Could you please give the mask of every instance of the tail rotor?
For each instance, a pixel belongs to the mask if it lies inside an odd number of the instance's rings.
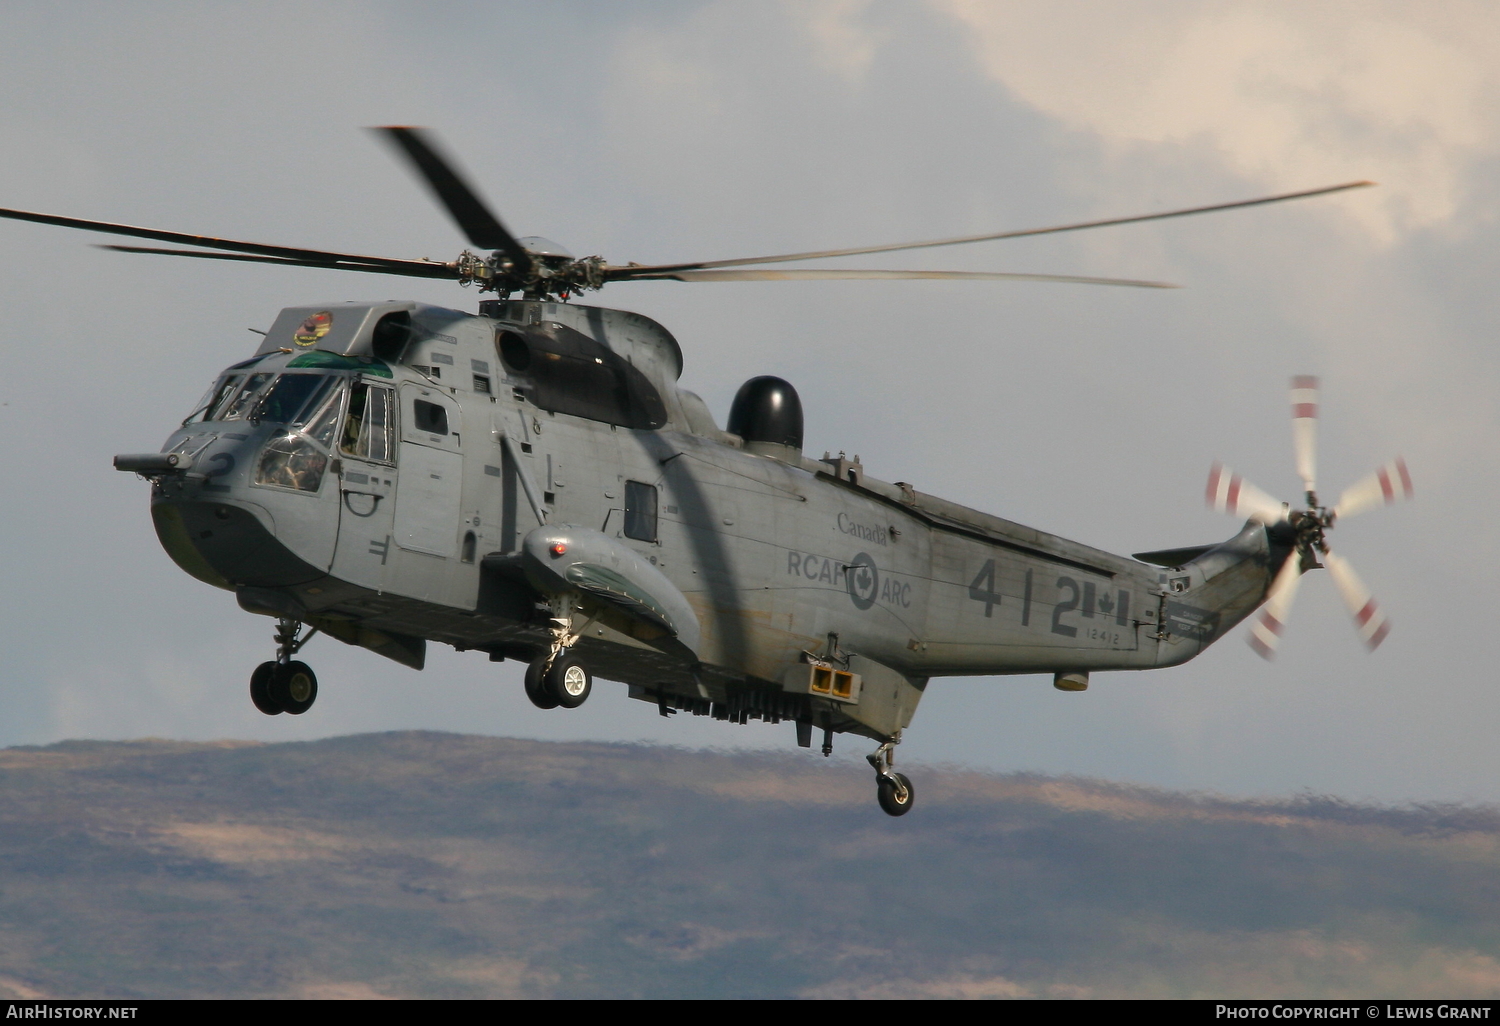
[[[1279,572],[1268,594],[1267,599],[1251,629],[1248,639],[1249,644],[1259,655],[1268,660],[1273,658],[1279,646],[1282,632],[1288,619],[1301,575],[1300,559],[1294,556],[1288,558]]]
[[[1347,518],[1369,509],[1384,505],[1390,505],[1413,496],[1413,486],[1404,459],[1399,457],[1384,465],[1344,491],[1331,512],[1337,518]]]
[[[1365,644],[1372,651],[1379,647],[1389,631],[1389,621],[1363,582],[1346,560],[1328,551],[1325,555],[1325,563],[1353,618],[1355,626]]]
[[[1311,376],[1292,377],[1290,393],[1295,463],[1304,490],[1305,508],[1292,509],[1216,462],[1211,469],[1206,494],[1207,505],[1219,512],[1252,519],[1270,527],[1284,522],[1294,531],[1294,550],[1275,578],[1247,639],[1251,647],[1266,660],[1274,657],[1291,610],[1302,571],[1326,566],[1351,614],[1362,641],[1373,652],[1389,633],[1390,622],[1348,561],[1330,551],[1326,536],[1337,520],[1412,497],[1414,490],[1404,459],[1397,457],[1346,489],[1332,508],[1320,506],[1316,493],[1316,439],[1319,381]]]
[[[1315,491],[1316,451],[1316,432],[1318,412],[1318,378],[1311,376],[1295,376],[1291,382],[1291,397],[1294,453],[1298,474],[1302,480],[1306,504],[1311,508],[1317,505]]]
[[[1206,495],[1207,504],[1216,511],[1233,516],[1251,518],[1269,526],[1287,518],[1287,504],[1278,501],[1217,461],[1211,469]]]

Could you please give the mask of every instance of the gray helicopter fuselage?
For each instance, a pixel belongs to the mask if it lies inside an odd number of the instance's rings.
[[[1175,568],[1153,567],[872,478],[846,457],[812,460],[791,446],[730,435],[716,426],[700,398],[678,387],[682,354],[667,330],[640,315],[557,302],[493,301],[478,316],[410,303],[337,304],[284,310],[253,359],[228,370],[201,410],[166,441],[186,469],[154,477],[153,516],[163,545],[185,571],[236,593],[245,609],[307,624],[420,669],[426,640],[523,660],[546,648],[549,617],[569,620],[577,652],[599,676],[628,683],[635,698],[727,719],[794,718],[885,740],[905,728],[930,677],[1148,669],[1189,660],[1255,609],[1290,550],[1257,524]],[[820,693],[808,670],[822,664],[853,672],[859,685],[843,694]]]

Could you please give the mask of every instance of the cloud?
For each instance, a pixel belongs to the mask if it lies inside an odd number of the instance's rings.
[[[1147,143],[1208,150],[1229,170],[1273,189],[1289,189],[1370,177],[1383,184],[1380,201],[1347,208],[1377,240],[1389,244],[1403,233],[1454,220],[1469,199],[1478,165],[1500,147],[1500,126],[1489,116],[1500,96],[1500,9],[1474,2],[1416,6],[1399,4],[999,4],[974,0],[933,0],[936,8],[962,23],[985,73],[1023,101],[1076,129],[1089,130],[1120,149]]]
[[[875,28],[868,17],[872,5],[869,0],[829,0],[818,4],[785,2],[783,7],[792,25],[803,31],[812,44],[822,66],[834,72],[851,85],[862,82],[872,67],[880,50],[893,37],[888,28]]]

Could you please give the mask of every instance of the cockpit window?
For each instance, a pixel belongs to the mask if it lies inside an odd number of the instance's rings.
[[[307,411],[301,419],[307,424],[303,431],[325,448],[331,449],[341,409],[342,388],[322,388],[314,398],[308,402]],[[323,396],[321,406],[318,405],[318,398]]]
[[[359,381],[354,384],[340,447],[346,455],[381,462],[393,461],[391,439],[393,390]]]
[[[209,413],[223,401],[224,397],[234,389],[240,379],[240,375],[227,375],[215,381],[194,407],[192,412],[182,421],[182,425],[210,419]]]
[[[306,418],[299,416],[305,409],[309,417],[335,381],[334,376],[315,374],[282,374],[255,408],[253,419],[274,423],[301,423]]]
[[[267,441],[257,464],[254,480],[256,484],[307,492],[318,492],[330,462],[330,450],[338,426],[344,392],[343,378],[331,375],[283,375],[255,408],[260,419],[290,423],[288,431]]]
[[[208,419],[224,421],[242,419],[262,387],[274,376],[269,373],[256,373],[245,378],[238,392],[233,392],[233,397],[222,402],[220,406],[211,412]]]
[[[255,484],[317,493],[328,465],[328,455],[301,436],[290,434],[271,439],[264,448],[256,468]]]

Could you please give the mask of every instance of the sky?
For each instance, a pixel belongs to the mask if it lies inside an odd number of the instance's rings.
[[[1268,208],[1052,237],[856,259],[847,265],[1045,272],[1171,280],[1179,291],[973,282],[629,283],[585,300],[641,312],[667,325],[686,350],[685,378],[721,419],[743,379],[772,372],[798,385],[807,411],[807,450],[858,453],[870,473],[1121,554],[1226,539],[1239,525],[1202,508],[1203,479],[1217,458],[1283,499],[1297,496],[1285,391],[1293,373],[1323,377],[1320,486],[1328,496],[1399,452],[1412,468],[1416,501],[1341,523],[1331,538],[1382,601],[1393,631],[1378,653],[1365,653],[1326,574],[1306,578],[1278,660],[1261,662],[1236,632],[1186,667],[1096,676],[1088,693],[1060,694],[1041,676],[933,681],[900,750],[900,760],[1065,774],[1241,795],[1331,794],[1376,802],[1500,801],[1500,708],[1486,599],[1497,567],[1497,426],[1500,241],[1500,14],[1488,4],[818,2],[73,4],[59,9],[0,0],[0,206],[297,246],[451,260],[464,243],[424,191],[364,128],[399,122],[435,130],[511,227],[614,262],[706,259],[930,238],[1133,214],[1371,178],[1379,187]],[[702,747],[791,747],[792,728],[661,717],[606,683],[581,710],[536,711],[521,694],[519,666],[434,647],[422,674],[324,639],[303,652],[320,676],[320,702],[304,717],[262,717],[247,701],[249,671],[273,654],[272,623],[177,570],[154,539],[143,481],[111,470],[113,453],[156,449],[221,367],[249,356],[281,306],[398,297],[472,310],[480,297],[449,283],[127,256],[90,247],[108,239],[46,226],[0,222],[0,433],[0,573],[4,573],[0,745],[77,738],[293,739],[417,727],[525,737],[641,741]],[[865,741],[841,739],[840,757],[863,755]]]

